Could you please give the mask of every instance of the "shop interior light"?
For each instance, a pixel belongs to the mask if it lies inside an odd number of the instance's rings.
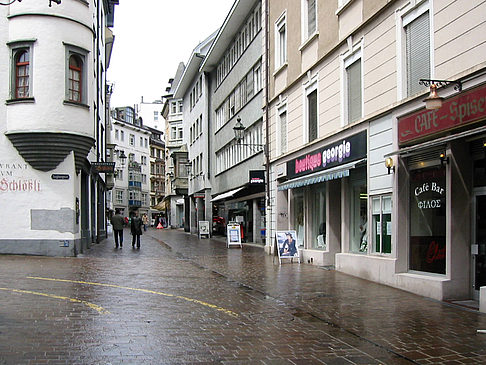
[[[392,170],[394,174],[395,173],[395,169],[394,162],[392,157],[387,157],[385,160],[385,165],[388,170],[388,174],[390,174]]]

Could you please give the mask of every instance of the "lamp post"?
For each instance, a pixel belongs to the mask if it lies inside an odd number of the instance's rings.
[[[444,98],[438,96],[437,89],[439,87],[444,87],[454,83],[454,89],[459,92],[463,91],[462,90],[462,81],[439,80],[425,79],[420,79],[419,84],[430,88],[430,93],[428,97],[424,100],[426,107],[426,109],[431,110],[435,110],[441,108]]]
[[[120,161],[121,167],[124,167],[127,159],[127,156],[125,155],[123,150],[114,150],[115,153],[117,153],[118,158]]]
[[[238,115],[237,121],[233,129],[235,136],[235,138],[237,145],[253,147],[257,147],[260,151],[263,150],[265,159],[265,179],[266,201],[266,207],[268,208],[270,204],[270,183],[269,179],[270,173],[270,160],[268,144],[268,138],[265,144],[253,144],[241,143],[244,137],[245,126],[241,123],[241,119]]]

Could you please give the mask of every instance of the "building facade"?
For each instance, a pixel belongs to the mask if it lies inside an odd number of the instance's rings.
[[[119,209],[122,215],[126,217],[131,217],[136,210],[139,212],[140,216],[144,214],[150,215],[150,146],[149,142],[151,133],[147,128],[143,127],[141,119],[136,115],[134,107],[119,107],[113,109],[111,119],[110,142],[112,162],[115,162],[115,182],[111,194],[112,210]]]
[[[478,299],[480,286],[485,285],[484,224],[480,212],[483,205],[485,156],[483,140],[486,134],[483,112],[486,57],[485,44],[476,36],[484,31],[486,2],[425,0],[421,1],[332,1],[264,1],[268,16],[268,114],[271,169],[272,214],[269,218],[272,235],[278,230],[295,230],[303,261],[319,265],[331,265],[340,271],[437,299]],[[429,94],[429,84],[436,82],[444,104],[439,109],[427,110],[423,101]],[[441,83],[436,80],[454,81]]]
[[[167,213],[168,226],[175,228],[180,228],[184,227],[188,230],[188,218],[184,208],[185,204],[184,200],[187,195],[188,190],[187,171],[186,165],[188,161],[187,154],[187,147],[184,143],[183,108],[183,99],[174,97],[176,88],[184,72],[185,67],[182,61],[179,65],[174,78],[169,80],[169,85],[166,90],[167,94],[163,98],[163,104],[162,113],[165,123],[165,142],[166,150],[165,154],[166,162],[166,196],[164,199],[162,207]]]
[[[106,188],[105,174],[92,169],[94,163],[106,162],[106,131],[105,120],[106,74],[114,38],[108,27],[113,26],[113,10],[118,1],[106,0],[102,1],[67,1],[49,8],[49,1],[14,2],[10,5],[0,7],[0,20],[2,27],[0,54],[4,68],[0,75],[2,96],[5,102],[0,107],[2,117],[0,150],[2,156],[0,164],[1,186],[0,191],[3,206],[2,219],[5,226],[16,228],[3,230],[0,236],[0,253],[58,256],[75,256],[106,236],[105,196]]]
[[[262,19],[263,13],[260,1],[236,1],[218,32],[200,68],[207,81],[210,110],[208,123],[209,153],[208,171],[211,188],[211,201],[215,223],[223,224],[231,221],[240,223],[242,231],[243,241],[264,244],[266,235],[266,214],[264,165],[265,161],[263,129],[263,95],[262,50],[263,40]],[[234,128],[240,120],[242,139],[236,138]]]
[[[211,192],[209,167],[211,162],[209,151],[209,135],[208,122],[210,110],[208,87],[209,80],[206,74],[200,71],[200,67],[216,35],[214,33],[194,48],[175,91],[174,98],[181,99],[185,106],[182,117],[184,132],[183,145],[187,146],[188,156],[187,166],[188,190],[185,208],[187,213],[189,230],[193,233],[198,233],[198,225],[200,221],[212,221],[212,215]]]
[[[145,127],[151,132],[149,144],[150,148],[150,211],[151,225],[156,226],[160,223],[166,226],[167,224],[167,212],[163,205],[163,201],[166,195],[166,189],[165,148],[165,137],[163,132],[151,127]]]

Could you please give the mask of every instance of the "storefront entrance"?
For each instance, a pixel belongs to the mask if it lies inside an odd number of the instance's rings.
[[[472,263],[472,275],[473,297],[475,300],[479,300],[479,291],[481,286],[486,286],[486,188],[481,188],[480,190],[476,190],[473,199],[473,215],[474,219],[473,224],[473,237],[471,249]]]

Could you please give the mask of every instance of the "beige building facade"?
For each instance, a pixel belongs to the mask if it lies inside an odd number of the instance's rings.
[[[486,2],[428,0],[424,1],[378,1],[340,0],[333,2],[315,0],[264,2],[268,39],[264,44],[269,65],[266,87],[268,94],[268,141],[270,148],[270,177],[271,205],[269,223],[270,237],[277,231],[294,230],[303,262],[334,267],[340,271],[438,299],[479,299],[479,287],[486,284],[485,247],[482,235],[484,223],[478,213],[483,206],[485,156],[482,141],[486,137],[483,89],[482,85],[486,80],[486,43],[483,36],[486,26]],[[438,84],[443,107],[433,110],[426,109],[423,100],[428,96],[430,83]],[[272,251],[273,241],[267,240],[267,250]],[[384,165],[387,157],[393,165],[389,169]]]

